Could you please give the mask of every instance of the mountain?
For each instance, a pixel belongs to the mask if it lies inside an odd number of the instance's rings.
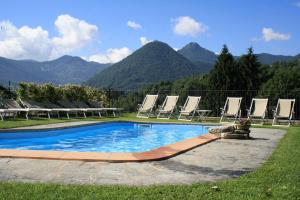
[[[300,54],[298,54],[294,57],[295,59],[296,60],[300,60]]]
[[[155,83],[162,81],[171,81],[196,74],[204,73],[201,66],[197,66],[189,60],[174,50],[170,46],[165,43],[156,41],[147,44],[142,47],[123,60],[107,68],[97,74],[86,83],[93,86],[100,86],[105,88],[124,89],[136,89],[142,86]]]
[[[193,62],[201,62],[214,64],[217,59],[217,55],[213,52],[202,47],[197,43],[195,42],[191,42],[177,52],[181,54]],[[290,61],[294,59],[294,56],[274,55],[266,53],[261,53],[259,54],[255,54],[258,56],[258,60],[263,64],[271,64],[278,61]],[[235,60],[239,58],[239,56],[234,56]]]
[[[55,60],[49,61],[41,62],[30,60],[14,60],[0,57],[0,84],[7,84],[9,80],[13,83],[17,83],[21,81],[33,82],[40,83],[51,82],[57,84],[76,83],[80,83],[84,82],[90,78],[95,74],[110,65],[107,64],[101,64],[94,62],[88,62],[78,57],[68,56],[64,56]]]
[[[213,52],[206,49],[202,47],[197,43],[195,42],[191,42],[178,51],[178,52],[193,62],[201,62],[214,64],[217,59],[217,55]]]
[[[259,53],[261,54],[256,54],[258,58],[259,62],[261,62],[263,64],[271,64],[275,62],[282,61],[290,61],[294,59],[294,56],[288,56],[280,55],[276,55],[265,53]]]

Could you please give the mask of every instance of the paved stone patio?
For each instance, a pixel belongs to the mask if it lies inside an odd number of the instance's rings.
[[[96,162],[69,161],[55,160],[18,159],[4,158],[0,158],[0,180],[5,181],[40,182],[44,182],[74,184],[117,184],[140,185],[163,184],[188,184],[207,181],[215,181],[223,179],[234,178],[254,170],[263,164],[268,157],[269,157],[279,141],[284,135],[286,131],[275,129],[261,129],[253,128],[251,134],[254,139],[244,140],[221,139],[196,148],[187,152],[166,160],[140,163],[118,163]]]

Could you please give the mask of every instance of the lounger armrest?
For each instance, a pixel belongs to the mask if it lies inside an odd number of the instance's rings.
[[[276,115],[276,109],[272,109],[273,115],[274,118]]]
[[[246,109],[247,113],[247,117],[248,116],[251,114],[251,110],[250,109]]]
[[[224,108],[220,108],[221,114],[224,114],[225,111]]]
[[[141,108],[142,104],[138,104],[137,106],[137,110],[139,110]]]

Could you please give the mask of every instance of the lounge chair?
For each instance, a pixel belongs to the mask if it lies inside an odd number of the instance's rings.
[[[201,98],[201,96],[197,97],[198,96],[188,96],[185,103],[183,107],[181,107],[180,113],[178,119],[179,120],[183,120],[192,121],[192,120],[199,105]]]
[[[4,109],[0,109],[0,116],[2,122],[4,119]]]
[[[179,96],[166,96],[166,97],[162,105],[160,106],[159,107],[159,112],[157,116],[158,119],[170,119],[171,116],[176,106],[176,104],[178,100]]]
[[[28,121],[28,114],[29,110],[28,108],[24,108],[19,105],[14,99],[3,99],[1,100],[3,108],[0,109],[2,110],[1,115],[3,120],[7,113],[8,114],[13,114],[14,119],[19,113],[25,113],[26,118]]]
[[[158,96],[159,95],[146,95],[145,99],[144,97],[143,103],[138,105],[138,110],[137,117],[142,118],[149,118],[152,113],[154,107],[156,103]]]
[[[224,108],[221,108],[221,114],[220,123],[222,123],[222,120],[225,118],[229,119],[231,116],[234,120],[234,124],[239,117],[240,119],[241,113],[240,107],[241,105],[242,97],[227,97],[227,99],[225,103]]]
[[[91,112],[94,117],[94,112],[97,112],[100,118],[101,116],[101,111],[103,111],[103,108],[99,107],[98,108],[96,107],[89,106],[88,104],[82,101],[77,101],[73,103],[77,106],[79,107],[77,108],[82,108],[87,110],[87,112]],[[95,102],[95,106],[96,104],[98,102]]]
[[[274,112],[274,117],[273,121],[272,126],[279,126],[281,125],[275,123],[279,122],[278,119],[284,119],[288,120],[288,122],[287,126],[290,126],[294,113],[295,99],[278,99],[278,102],[275,110],[273,110]]]
[[[247,113],[248,119],[252,120],[257,119],[261,120],[261,123],[259,124],[263,125],[264,121],[267,111],[267,109],[268,99],[265,99],[253,98],[251,102],[251,103],[250,107]]]
[[[42,105],[46,108],[51,109],[51,113],[56,113],[59,119],[61,116],[61,112],[67,113],[66,114],[66,115],[69,120],[69,112],[73,111],[71,109],[63,108],[60,106],[49,101],[44,101],[46,102],[42,102]]]
[[[94,101],[88,101],[89,106],[90,104],[90,109],[94,109],[99,110],[99,115],[101,118],[101,111],[106,112],[107,115],[109,110],[111,113],[112,111],[113,116],[116,117],[116,114],[121,115],[121,110],[122,112],[123,108],[107,107],[103,107],[102,102]]]
[[[41,113],[46,113],[46,114],[50,120],[51,116],[50,118],[50,112],[52,112],[52,110],[48,108],[45,108],[44,106],[37,102],[30,100],[20,99],[21,104],[26,108],[28,109],[28,112],[26,113],[26,117],[28,120],[28,115],[31,113],[37,113],[38,116]]]
[[[86,118],[86,115],[87,109],[83,108],[78,108],[78,106],[77,106],[71,102],[66,100],[61,100],[56,102],[64,108],[70,110],[67,113],[68,119],[69,117],[69,113],[75,113],[76,115],[76,117],[78,117],[78,113],[83,113],[84,118]]]

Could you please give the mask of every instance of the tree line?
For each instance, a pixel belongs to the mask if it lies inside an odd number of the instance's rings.
[[[296,98],[300,102],[300,59],[288,62],[277,62],[270,65],[263,65],[259,62],[257,57],[254,53],[251,47],[245,54],[235,59],[225,44],[213,68],[208,74],[202,75],[196,75],[171,82],[168,81],[157,84],[147,86],[137,91],[129,92],[110,91],[110,98],[113,102],[113,106],[123,107],[129,111],[135,111],[137,103],[141,103],[146,94],[159,94],[158,104],[162,103],[166,95],[180,95],[178,104],[183,105],[185,100],[188,95],[198,95],[202,97],[201,103],[200,107],[204,109],[211,109],[215,115],[219,115],[219,109],[223,106],[226,99],[229,96],[243,97],[243,101],[242,105],[243,115],[246,115],[245,111],[250,105],[252,97],[269,98],[269,115],[271,115],[272,106],[276,106],[277,98]],[[299,102],[296,106],[297,115],[299,116],[299,107]]]

